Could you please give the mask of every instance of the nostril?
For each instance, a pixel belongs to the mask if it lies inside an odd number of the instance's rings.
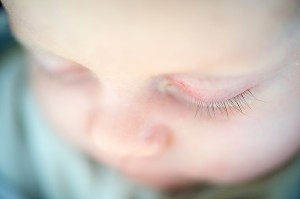
[[[138,150],[135,155],[138,156],[155,156],[160,154],[167,149],[171,142],[172,133],[170,129],[166,126],[162,125],[155,125],[157,126],[152,126],[144,129],[141,134],[140,138],[142,149]]]

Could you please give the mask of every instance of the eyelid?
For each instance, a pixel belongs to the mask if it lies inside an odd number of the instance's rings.
[[[195,107],[195,116],[197,116],[199,112],[203,113],[203,109],[210,116],[215,116],[220,113],[224,115],[224,114],[228,116],[237,112],[244,114],[246,109],[251,109],[250,104],[253,99],[257,100],[255,96],[254,96],[252,92],[252,88],[249,88],[238,93],[233,96],[225,98],[215,98],[212,95],[209,100],[194,95],[190,92],[189,88],[185,88],[185,85],[172,84],[174,82],[167,82],[165,86],[165,93],[173,99],[189,106]]]
[[[238,81],[225,81],[227,80],[219,81],[212,81],[200,80],[196,78],[192,77],[182,78],[175,78],[169,75],[166,79],[168,86],[174,86],[189,96],[193,98],[198,99],[204,102],[217,102],[232,98],[245,91],[254,86],[242,80]]]

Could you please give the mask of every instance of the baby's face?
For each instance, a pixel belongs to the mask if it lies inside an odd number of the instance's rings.
[[[161,188],[195,182],[207,182],[221,184],[245,182],[274,170],[289,160],[299,151],[300,141],[300,89],[299,42],[296,37],[300,31],[297,0],[249,1],[178,1],[116,1],[88,0],[76,1],[66,0],[38,1],[28,0],[20,1],[8,0],[4,2],[9,12],[13,30],[18,38],[28,51],[30,60],[32,87],[44,114],[52,128],[83,149],[99,161],[110,164],[135,179]]]

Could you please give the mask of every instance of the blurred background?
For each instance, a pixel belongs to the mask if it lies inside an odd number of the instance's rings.
[[[0,53],[1,53],[14,41],[11,35],[11,33],[8,26],[7,19],[7,18],[4,12],[1,2],[0,3]]]

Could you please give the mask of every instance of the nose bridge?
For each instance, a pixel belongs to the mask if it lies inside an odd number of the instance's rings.
[[[143,84],[142,82],[134,82],[131,80],[122,82],[120,81],[109,81],[102,83],[98,98],[95,102],[97,107],[94,112],[92,123],[91,133],[93,141],[98,149],[106,153],[119,156],[145,156],[152,155],[158,152],[161,146],[158,146],[158,142],[162,143],[165,139],[160,135],[165,134],[154,130],[148,130],[152,128],[148,126],[153,117],[150,110],[152,108],[150,103],[147,102],[146,97],[141,97],[139,93],[143,93],[142,89],[137,86]],[[151,140],[150,143],[146,140]]]
[[[141,82],[134,82],[134,84],[132,80],[129,81],[109,78],[101,81],[100,84],[100,88],[98,92],[97,99],[95,99],[94,104],[95,107],[98,111],[98,119],[102,118],[101,119],[105,125],[112,126],[117,128],[116,124],[118,123],[123,124],[124,119],[128,119],[137,114],[137,109],[138,111],[140,105],[137,105],[136,101],[138,101],[137,96],[139,92],[135,85],[141,84]]]
[[[138,130],[145,120],[146,115],[141,114],[142,106],[141,100],[139,100],[135,97],[135,93],[123,90],[110,90],[109,93],[104,94],[100,95],[99,102],[98,123],[105,129],[109,132],[113,132],[113,134],[120,139],[128,139],[126,140],[133,139],[132,134],[138,131]]]
[[[142,84],[140,83],[142,82],[124,81],[110,81],[108,82],[102,83],[100,92],[99,101],[100,105],[105,107],[109,107],[112,112],[115,108],[116,109],[120,111],[123,109],[127,110],[125,109],[131,108],[131,104],[136,100],[136,97],[140,91],[140,89],[138,89],[136,85]]]

